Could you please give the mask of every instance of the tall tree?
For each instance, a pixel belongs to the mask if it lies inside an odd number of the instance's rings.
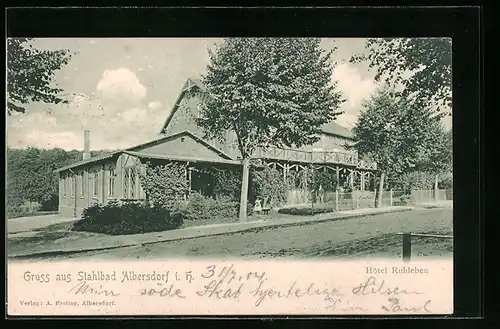
[[[227,38],[213,52],[209,52],[211,62],[207,68],[207,73],[202,79],[206,89],[201,116],[197,123],[206,131],[206,137],[224,141],[224,135],[229,129],[235,133],[242,160],[243,170],[240,210],[240,221],[246,221],[247,198],[250,160],[257,148],[265,148],[272,145],[277,146],[297,147],[315,142],[321,126],[332,120],[340,113],[339,106],[343,100],[332,81],[332,75],[334,64],[331,59],[332,50],[327,52],[320,47],[320,38]]]
[[[416,102],[423,104],[436,103],[438,111],[442,109],[441,115],[450,114],[452,78],[452,43],[451,38],[369,38],[365,45],[366,51],[351,58],[352,63],[367,61],[370,67],[376,70],[375,81],[383,81],[391,86],[400,85],[404,86],[404,92],[406,97],[412,96]]]
[[[376,206],[380,205],[384,183],[386,175],[396,177],[411,171],[425,171],[438,166],[438,155],[442,150],[442,137],[444,132],[440,120],[429,107],[422,106],[398,93],[391,88],[382,87],[370,99],[364,103],[357,122],[353,130],[355,137],[354,148],[362,155],[367,156],[376,161],[380,172],[378,195]]]
[[[56,169],[74,162],[81,160],[82,155],[80,151],[67,151],[60,149],[43,150],[31,147],[26,149],[7,149],[7,205],[10,211],[13,211],[25,202],[38,202],[46,210],[57,208],[58,196],[58,188],[59,184],[58,177],[53,171]]]
[[[23,105],[31,102],[58,103],[67,103],[68,102],[59,96],[63,89],[51,86],[54,74],[58,70],[63,66],[67,64],[72,55],[70,51],[66,49],[56,50],[42,50],[34,48],[30,42],[33,38],[9,38],[7,41],[7,113],[18,112],[24,113],[25,109]]]

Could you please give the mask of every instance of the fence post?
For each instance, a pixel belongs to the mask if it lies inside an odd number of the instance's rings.
[[[336,189],[335,194],[335,206],[337,212],[339,209],[338,203],[339,201],[338,189]]]
[[[411,257],[411,233],[403,233],[403,261],[410,261]]]
[[[435,201],[439,201],[438,190],[438,183],[439,175],[437,175],[435,176],[434,189],[434,193],[435,193],[434,197]]]
[[[356,192],[356,209],[359,209],[359,201],[361,194],[360,192],[359,194],[357,190]]]
[[[420,203],[423,203],[423,190],[421,187],[420,192]]]
[[[393,191],[391,187],[390,192],[390,206],[393,206]]]

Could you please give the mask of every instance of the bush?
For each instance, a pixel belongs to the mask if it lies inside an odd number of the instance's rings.
[[[404,195],[394,199],[393,201],[393,205],[406,205],[411,204],[411,196],[407,194]]]
[[[115,235],[136,234],[140,233],[164,231],[180,228],[183,223],[183,218],[178,212],[172,211],[160,206],[146,206],[141,204],[131,203],[120,204],[115,201],[104,205],[97,204],[84,209],[82,219],[78,221],[74,224],[73,230],[101,233]]]
[[[140,170],[141,187],[142,186],[148,198],[148,202],[152,205],[170,208],[180,199],[184,197],[188,191],[188,180],[185,174],[185,165],[177,163],[171,163],[164,165],[154,165],[147,163],[145,172]]]
[[[335,205],[322,204],[317,206],[312,207],[310,206],[297,208],[299,207],[282,208],[278,210],[278,213],[283,214],[296,215],[301,216],[314,215],[324,213],[335,212],[336,210]]]
[[[173,213],[177,214],[183,218],[184,227],[225,223],[232,223],[237,221],[239,216],[239,202],[234,201],[229,197],[221,197],[213,198],[204,196],[199,193],[192,193],[187,201],[178,203],[173,209]],[[247,215],[251,215],[253,211],[253,206],[249,203],[247,210]]]
[[[192,193],[186,202],[178,203],[173,211],[181,216],[185,226],[191,226],[215,223],[234,222],[238,217],[238,208],[239,204],[228,197],[219,197],[216,199],[204,196],[198,193]]]
[[[274,169],[265,165],[261,170],[252,172],[252,182],[253,194],[261,200],[263,206],[281,205],[286,203],[288,194],[288,184],[283,179],[282,173],[275,169]],[[238,198],[239,196],[239,190],[238,192]]]

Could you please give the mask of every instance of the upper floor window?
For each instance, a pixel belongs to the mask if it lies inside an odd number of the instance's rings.
[[[196,117],[199,119],[203,117],[203,111],[201,105],[202,104],[197,104],[196,111]]]

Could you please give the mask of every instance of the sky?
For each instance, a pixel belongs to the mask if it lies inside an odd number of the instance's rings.
[[[187,78],[197,78],[204,73],[209,62],[208,49],[212,49],[221,39],[199,38],[130,38],[118,39],[81,38],[59,39],[35,39],[33,46],[44,49],[68,49],[77,53],[66,66],[56,72],[53,83],[59,85],[72,101],[60,105],[37,103],[27,104],[25,114],[14,114],[7,117],[7,146],[13,148],[22,148],[30,146],[48,149],[55,148],[83,150],[84,130],[90,130],[90,150],[113,150],[129,147],[157,138],[162,126]],[[332,57],[337,64],[332,75],[332,81],[336,81],[346,100],[340,107],[345,113],[337,117],[336,122],[350,129],[356,121],[363,100],[368,98],[378,87],[373,78],[375,72],[369,71],[366,64],[349,64],[351,56],[364,50],[365,39],[357,38],[332,39],[322,39],[322,47],[327,50],[337,47]]]

